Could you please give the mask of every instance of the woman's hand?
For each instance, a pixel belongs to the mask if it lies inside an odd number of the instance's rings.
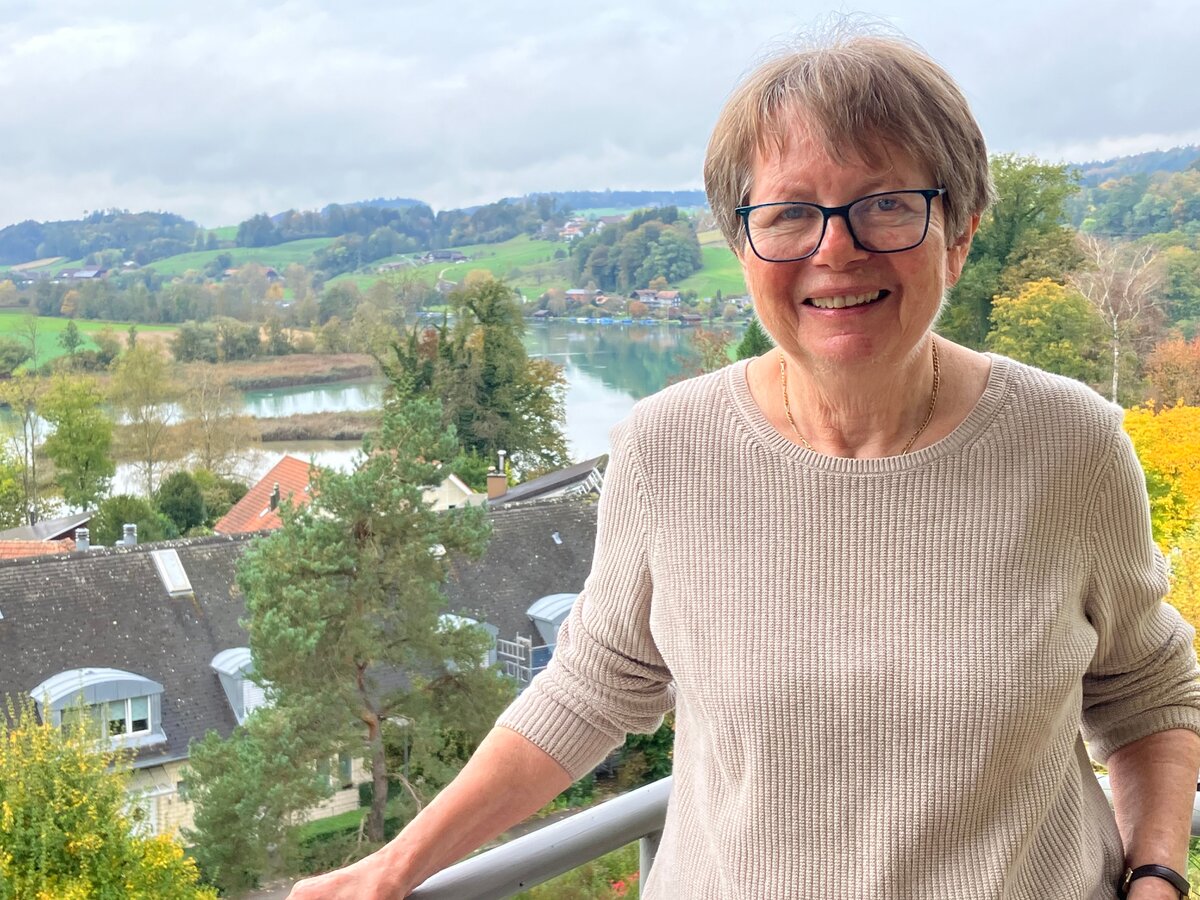
[[[400,900],[410,892],[413,885],[405,884],[393,861],[385,853],[386,847],[345,868],[303,880],[295,884],[287,900]]]

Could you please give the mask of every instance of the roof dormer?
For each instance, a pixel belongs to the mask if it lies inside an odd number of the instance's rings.
[[[42,720],[58,727],[75,722],[85,722],[90,719],[98,734],[124,746],[141,747],[166,741],[162,727],[162,684],[128,671],[109,668],[88,667],[63,671],[44,680],[30,690]]]
[[[213,658],[211,666],[218,675],[225,693],[239,725],[243,723],[246,717],[256,709],[267,704],[264,688],[253,680],[253,663],[250,649],[245,646],[222,651]]]

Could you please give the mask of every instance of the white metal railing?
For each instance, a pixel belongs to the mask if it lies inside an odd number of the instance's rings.
[[[672,780],[668,777],[579,813],[461,862],[431,877],[409,896],[417,900],[502,900],[566,872],[636,840],[640,841],[640,877],[644,881],[651,868],[663,827]],[[1200,788],[1199,784],[1192,816],[1192,835],[1200,838]],[[1106,794],[1111,798],[1107,775],[1099,779]]]
[[[509,897],[640,839],[640,876],[643,881],[649,872],[663,827],[672,780],[668,777],[598,805],[461,862],[431,877],[409,896],[418,900],[498,900]]]

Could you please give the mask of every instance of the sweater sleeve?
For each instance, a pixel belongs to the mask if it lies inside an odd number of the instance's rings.
[[[1097,648],[1083,682],[1083,732],[1093,755],[1103,762],[1114,750],[1153,733],[1182,727],[1200,733],[1200,695],[1192,628],[1163,598],[1169,586],[1166,563],[1152,539],[1144,475],[1128,437],[1118,426],[1109,459],[1101,475],[1088,527],[1092,564],[1084,611],[1097,635]]]
[[[547,667],[499,718],[497,724],[520,733],[560,763],[574,779],[587,774],[631,732],[654,732],[674,701],[670,674],[651,636],[649,622],[652,591],[649,556],[653,532],[651,505],[637,466],[632,425],[628,420],[612,430],[612,452],[598,511],[597,536],[592,570],[560,631],[552,659]]]

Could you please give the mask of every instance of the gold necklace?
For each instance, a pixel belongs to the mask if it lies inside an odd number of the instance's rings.
[[[916,440],[924,431],[932,419],[938,397],[940,385],[940,363],[935,339],[931,339],[933,370],[933,384],[928,407],[924,420],[909,439],[903,448],[900,455],[906,455]],[[779,354],[782,394],[785,413],[788,423],[804,448],[817,452],[798,430],[791,411],[787,386],[787,377],[786,358],[782,350]]]

